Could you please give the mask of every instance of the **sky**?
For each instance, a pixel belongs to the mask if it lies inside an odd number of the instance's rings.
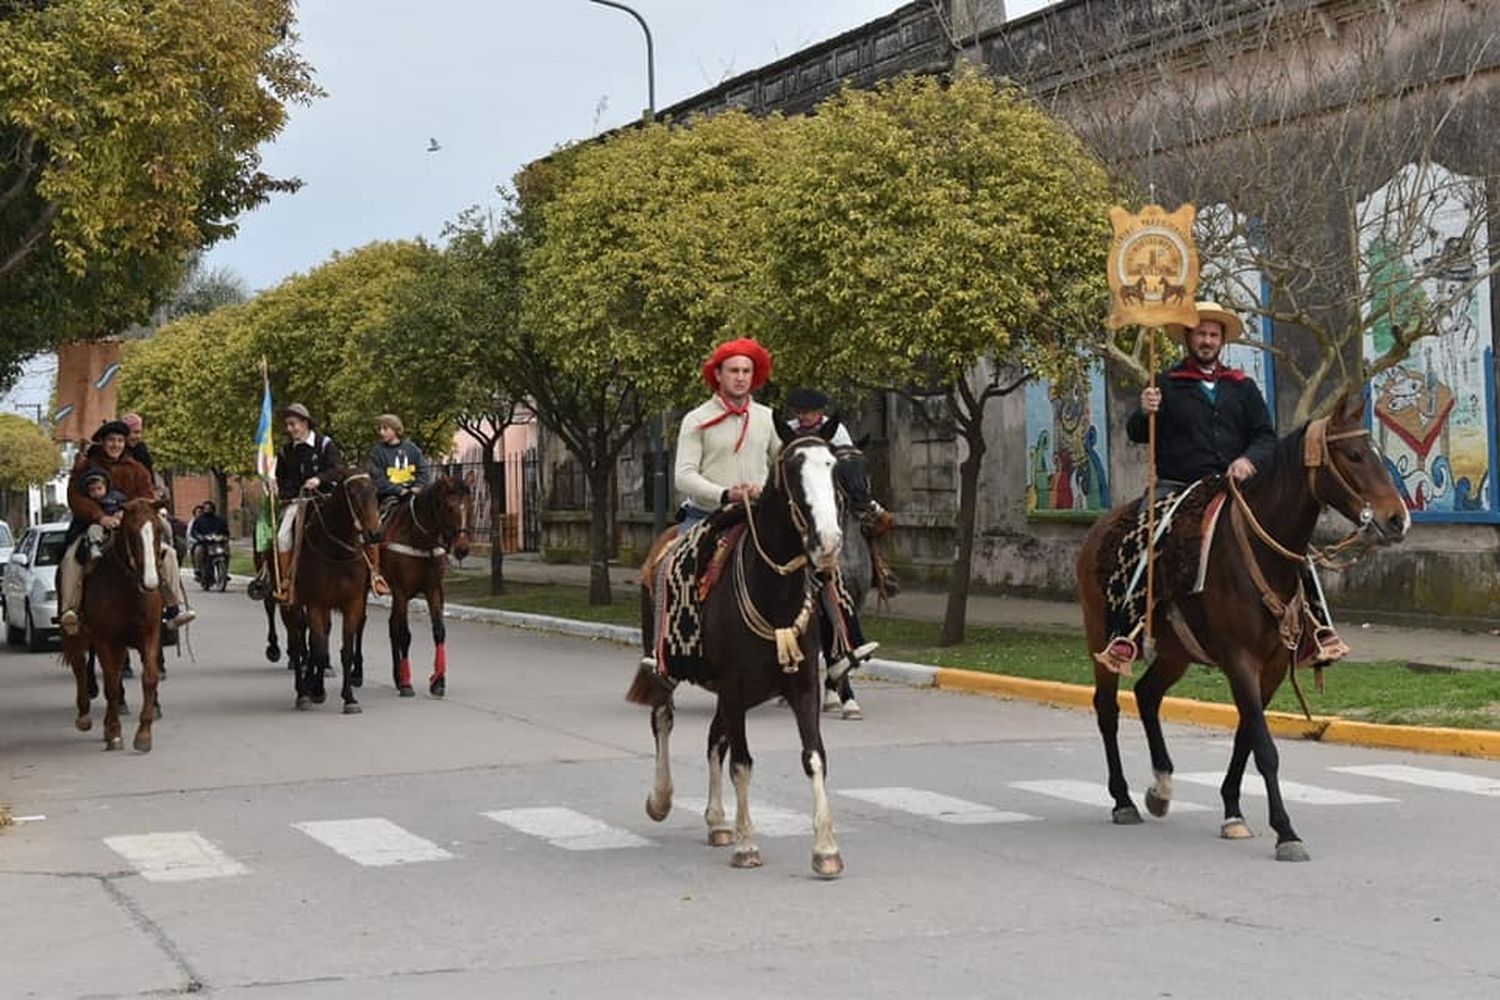
[[[306,186],[242,217],[238,236],[211,249],[207,265],[232,270],[254,290],[269,288],[293,273],[308,271],[333,253],[380,240],[416,237],[439,241],[444,224],[472,204],[499,206],[496,185],[506,185],[521,166],[559,146],[633,120],[647,107],[645,36],[627,13],[577,0],[300,0],[298,23],[300,49],[327,95],[307,107],[293,106],[283,134],[264,150],[264,169],[275,176],[298,176]],[[657,107],[665,107],[719,83],[896,10],[903,0],[628,0],[650,25],[654,39]],[[1044,7],[1047,0],[1006,0],[1011,19]],[[433,138],[441,149],[427,152]]]

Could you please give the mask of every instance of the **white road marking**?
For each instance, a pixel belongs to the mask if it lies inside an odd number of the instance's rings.
[[[1500,780],[1459,772],[1391,764],[1387,765],[1364,765],[1329,767],[1332,771],[1451,791],[1455,791],[1484,796],[1500,797]]]
[[[756,834],[767,838],[801,836],[812,836],[813,830],[810,813],[802,813],[752,801],[750,811]],[[675,799],[673,812],[674,818],[680,812],[691,817],[702,826],[707,799],[688,797]],[[733,803],[731,800],[726,811],[726,822],[733,823]]]
[[[383,818],[369,818],[293,823],[294,827],[345,857],[363,866],[374,867],[447,860],[454,857],[451,853]]]
[[[195,831],[184,831],[110,837],[103,839],[106,846],[123,857],[148,881],[174,882],[245,875],[249,870]]]
[[[1011,782],[1010,787],[1085,805],[1112,808],[1114,801],[1105,784],[1071,779],[1049,779],[1015,782]],[[1171,808],[1175,812],[1208,812],[1211,808],[1195,803],[1173,798]]]
[[[987,805],[920,789],[905,787],[875,788],[840,790],[837,794],[883,807],[951,824],[972,825],[1022,822],[1040,819],[1029,814],[999,810]]]
[[[1351,805],[1388,803],[1398,801],[1387,797],[1342,791],[1282,779],[1278,781],[1284,801],[1315,805]],[[1174,775],[1178,780],[1218,788],[1222,783],[1224,774],[1217,772],[1199,772]],[[1242,784],[1242,794],[1251,797],[1265,797],[1264,782],[1252,774],[1247,774]]]
[[[610,825],[587,815],[562,807],[532,807],[484,812],[485,817],[524,833],[545,840],[554,846],[573,851],[603,850],[654,846],[653,842],[628,830]]]

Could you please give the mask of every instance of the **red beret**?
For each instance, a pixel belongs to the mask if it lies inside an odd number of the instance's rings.
[[[703,368],[704,379],[710,388],[716,392],[719,390],[718,369],[722,363],[732,357],[743,356],[751,359],[754,371],[751,387],[752,391],[761,387],[769,380],[772,368],[772,358],[768,351],[753,338],[741,338],[720,344]]]

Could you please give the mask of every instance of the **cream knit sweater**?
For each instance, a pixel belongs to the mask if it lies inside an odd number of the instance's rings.
[[[711,427],[700,429],[700,425],[722,414],[725,410],[716,396],[685,415],[678,439],[674,486],[680,496],[701,508],[712,511],[719,507],[723,491],[742,483],[761,485],[766,481],[780,442],[775,430],[773,413],[770,407],[751,401],[748,417],[730,417]],[[747,418],[750,426],[738,451],[734,449]]]

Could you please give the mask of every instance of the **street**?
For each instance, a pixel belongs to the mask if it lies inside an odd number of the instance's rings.
[[[1178,774],[1172,815],[1133,828],[1111,826],[1103,787],[1104,761],[1091,714],[869,682],[859,688],[866,721],[824,720],[835,822],[847,872],[831,883],[811,875],[810,796],[789,711],[765,705],[751,717],[752,803],[765,867],[741,872],[705,839],[703,741],[713,702],[682,687],[673,746],[677,807],[663,825],[644,815],[652,768],[648,713],[622,700],[637,658],[631,648],[451,621],[448,699],[397,699],[391,686],[384,609],[371,609],[362,716],[341,716],[335,682],[320,709],[295,712],[289,672],[265,661],[261,607],[232,592],[195,595],[194,661],[170,653],[153,753],[102,752],[100,700],[92,733],[74,731],[71,680],[54,654],[0,653],[0,796],[20,822],[0,833],[0,992],[9,997],[134,997],[196,992],[232,998],[701,997],[1490,997],[1500,994],[1495,830],[1500,823],[1500,763],[1282,741],[1282,776],[1292,818],[1314,859],[1304,865],[1274,863],[1259,776],[1247,775],[1245,804],[1255,840],[1220,841],[1217,785],[1229,752],[1228,733],[1168,727]],[[1122,740],[1137,803],[1151,774],[1138,724],[1122,719]],[[424,681],[432,650],[424,616],[414,617],[414,673]],[[139,680],[126,682],[131,709],[140,706]]]

